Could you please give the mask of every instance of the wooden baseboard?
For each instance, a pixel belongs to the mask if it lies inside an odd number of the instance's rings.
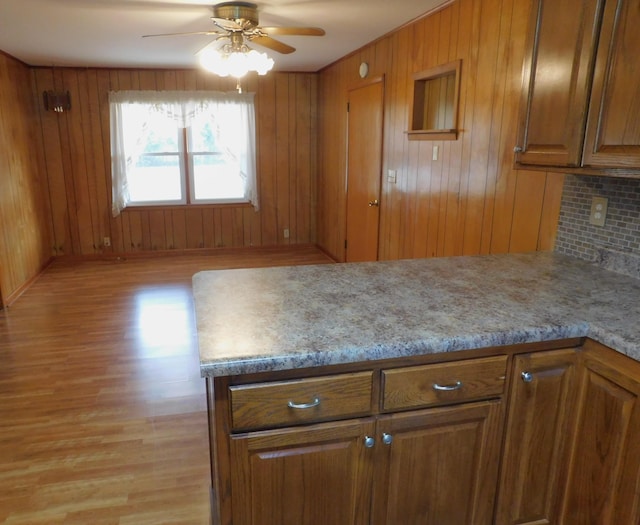
[[[319,245],[315,245],[315,247],[329,258],[335,262],[337,263],[341,262],[336,257],[323,247]]]
[[[75,255],[61,255],[55,256],[55,260],[66,262],[96,261],[105,260],[105,261],[126,259],[143,258],[169,257],[176,256],[213,255],[228,255],[252,253],[284,253],[299,250],[311,249],[320,251],[335,261],[333,257],[320,247],[312,243],[299,244],[242,247],[195,249],[165,250],[154,250],[131,252],[112,252],[95,254]]]
[[[294,254],[310,250],[320,252],[333,262],[337,262],[335,258],[319,246],[312,243],[281,245],[247,247],[170,250],[147,251],[116,253],[107,253],[80,255],[63,255],[51,256],[35,275],[4,299],[4,305],[0,300],[0,309],[10,306],[14,302],[32,285],[53,261],[71,264],[90,261],[112,261],[138,259],[146,259],[166,257],[195,256],[229,256],[245,254],[265,255],[272,254]]]
[[[0,301],[0,306],[5,308],[10,306],[38,279],[47,268],[54,261],[54,257],[50,257],[40,268],[37,273],[20,286],[6,297],[2,298],[4,299],[3,305]]]

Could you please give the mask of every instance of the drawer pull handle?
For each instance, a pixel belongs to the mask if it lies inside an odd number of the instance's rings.
[[[306,403],[301,403],[299,404],[292,401],[288,401],[288,406],[289,408],[298,409],[307,409],[315,407],[319,405],[320,403],[320,399],[316,397],[317,398],[314,398],[312,402]]]
[[[456,381],[455,384],[449,385],[444,385],[436,384],[438,383],[433,384],[433,389],[437,391],[453,391],[461,389],[463,385],[461,381]]]

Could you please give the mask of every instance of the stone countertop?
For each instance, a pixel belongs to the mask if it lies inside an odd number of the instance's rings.
[[[200,359],[202,376],[219,376],[310,367],[586,336],[640,361],[640,280],[618,274],[566,256],[552,253],[531,253],[305,266],[207,271],[196,274],[193,280]]]

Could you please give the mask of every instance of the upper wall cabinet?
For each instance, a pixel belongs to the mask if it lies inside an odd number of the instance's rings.
[[[632,176],[640,176],[640,101],[637,96],[640,86],[640,70],[637,66],[637,53],[640,48],[640,11],[633,0],[533,0],[530,28],[523,70],[523,88],[518,136],[515,150],[516,162],[521,165],[564,168],[560,171]]]
[[[523,68],[523,92],[521,102],[521,113],[515,161],[525,164],[557,166],[579,166],[584,136],[585,112],[588,103],[598,31],[599,11],[603,0],[533,0],[529,35]]]
[[[595,66],[593,85],[589,109],[587,130],[583,161],[583,166],[631,168],[640,169],[640,65],[638,58],[640,51],[640,6],[637,0],[608,0],[605,5]]]

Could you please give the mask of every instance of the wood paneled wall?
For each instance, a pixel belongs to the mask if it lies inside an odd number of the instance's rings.
[[[233,91],[236,82],[195,70],[142,70],[118,69],[36,68],[34,72],[36,94],[50,89],[70,91],[72,101],[71,111],[61,114],[46,111],[40,106],[41,129],[45,144],[45,154],[53,233],[53,253],[57,255],[82,255],[113,252],[118,253],[160,250],[177,250],[315,243],[315,226],[317,130],[317,75],[300,73],[272,73],[264,77],[250,77],[242,83],[245,91],[256,92],[258,167],[260,211],[248,206],[215,206],[127,209],[114,219],[111,214],[111,191],[108,92],[112,90],[208,90]],[[104,237],[112,239],[110,248],[103,245]],[[289,238],[284,237],[284,229],[289,229]]]
[[[37,123],[36,101],[32,96],[30,70],[26,65],[0,52],[0,306],[8,304],[43,267],[51,257],[51,241],[48,217],[47,181],[44,175],[40,129]]]
[[[320,73],[319,108],[318,244],[337,259],[344,260],[345,214],[347,183],[345,162],[346,156],[347,90],[359,82],[358,70],[361,62],[369,63],[370,77],[385,76],[385,111],[380,228],[379,259],[386,259],[549,250],[553,248],[562,192],[563,175],[514,170],[513,161],[525,36],[530,6],[530,0],[456,0],[453,4],[376,41],[325,69]],[[408,130],[412,74],[455,60],[462,59],[458,125],[460,132],[456,141],[408,141],[404,131]],[[397,183],[387,183],[386,170],[397,170]],[[439,160],[432,160],[432,146],[439,146]]]
[[[38,273],[51,255],[71,255],[306,243],[316,243],[339,260],[344,260],[346,201],[346,106],[348,89],[358,84],[359,63],[369,62],[371,77],[385,77],[385,108],[383,170],[397,170],[397,183],[382,181],[379,259],[545,250],[553,248],[563,181],[562,175],[513,170],[513,151],[521,82],[521,66],[530,0],[456,0],[453,4],[380,39],[317,74],[279,73],[247,79],[245,89],[257,92],[259,165],[261,211],[242,206],[130,209],[114,219],[111,215],[108,91],[122,89],[196,89],[233,90],[234,82],[201,72],[187,70],[31,68],[7,56],[0,55],[0,296],[8,298]],[[412,73],[457,59],[462,59],[458,141],[408,141],[405,132],[408,126]],[[71,91],[72,110],[62,114],[44,111],[40,94],[50,89]],[[440,146],[439,160],[432,161],[432,146]],[[103,238],[110,236],[112,247],[103,246]]]

